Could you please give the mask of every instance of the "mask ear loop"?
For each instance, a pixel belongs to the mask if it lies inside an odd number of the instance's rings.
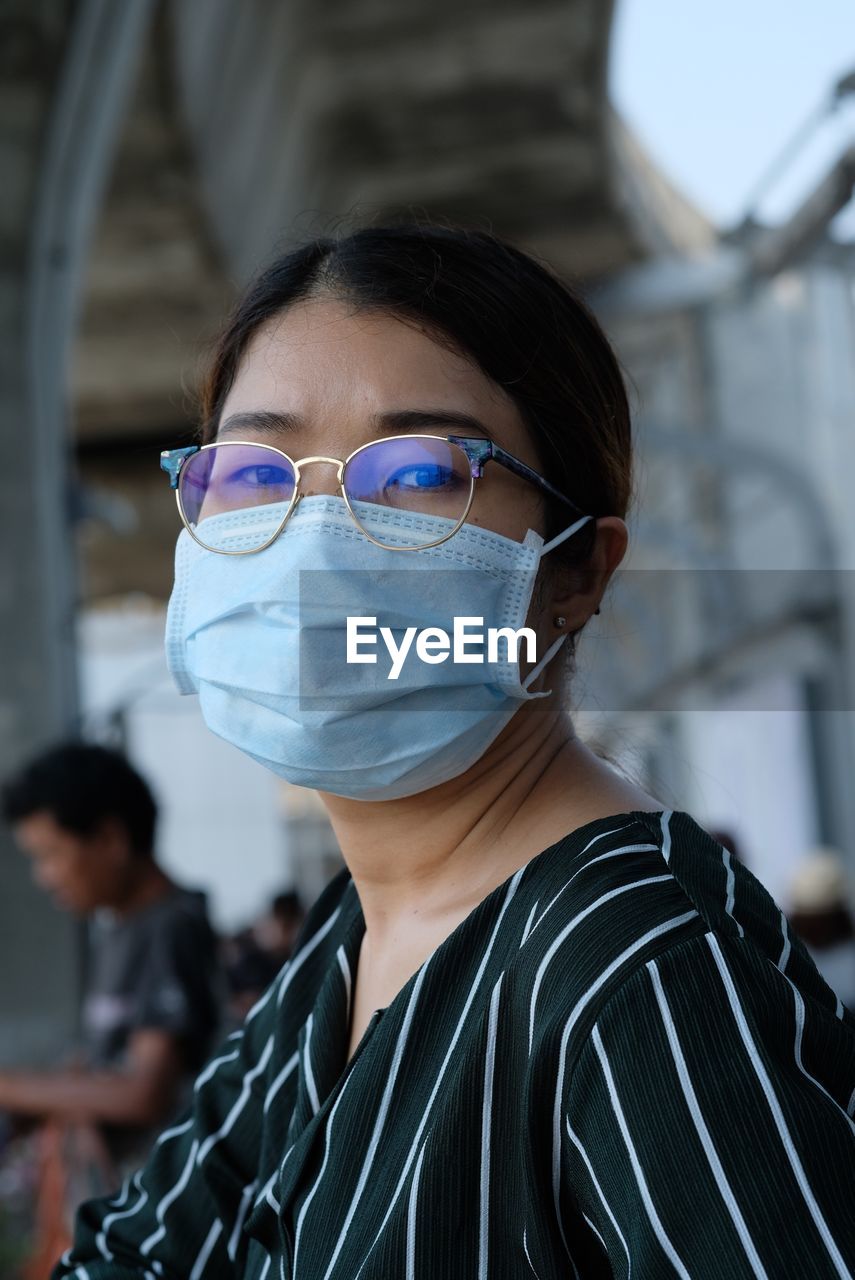
[[[541,659],[522,682],[522,687],[527,690],[529,686],[547,666],[551,660],[568,638],[566,633],[563,633],[551,644]],[[586,514],[542,547],[540,551],[541,558],[555,547],[567,539],[586,523],[595,517]]]
[[[551,644],[541,659],[522,682],[522,688],[528,690],[530,683],[538,677],[561,647],[568,638],[566,633],[563,633]],[[534,696],[545,696],[552,691],[550,690]]]
[[[568,538],[588,521],[595,518],[590,515],[585,515],[578,520],[543,546],[540,551],[541,558],[555,547]]]

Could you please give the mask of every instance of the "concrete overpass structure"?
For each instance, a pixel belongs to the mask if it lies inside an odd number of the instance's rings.
[[[278,0],[182,0],[151,12],[135,94],[119,136],[106,195],[95,225],[73,367],[74,430],[84,483],[97,499],[88,510],[107,519],[84,530],[84,591],[91,598],[139,587],[160,596],[167,591],[175,523],[157,471],[157,450],[186,432],[193,416],[191,388],[208,339],[238,288],[278,249],[311,234],[329,233],[353,220],[414,212],[486,227],[513,238],[576,280],[595,281],[654,252],[690,253],[711,243],[712,230],[655,169],[608,105],[606,82],[612,4],[584,0],[460,5],[439,11],[425,0],[348,0],[312,8]],[[125,497],[130,505],[121,513],[97,502],[98,490]]]

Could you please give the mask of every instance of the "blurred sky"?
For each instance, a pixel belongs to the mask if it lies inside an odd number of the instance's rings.
[[[617,0],[610,69],[611,94],[616,105],[672,179],[719,226],[739,221],[751,190],[764,171],[812,113],[829,95],[834,82],[855,67],[855,0]],[[847,143],[855,143],[855,96],[850,96],[821,127],[760,206],[761,218],[772,223],[784,219],[815,184]],[[855,201],[834,221],[836,238],[855,239]]]

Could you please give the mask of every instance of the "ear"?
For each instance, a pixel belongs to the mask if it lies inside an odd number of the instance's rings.
[[[115,855],[122,856],[130,852],[130,843],[127,831],[123,823],[115,815],[107,814],[98,821],[96,829],[97,837],[103,849]]]
[[[625,522],[618,516],[607,516],[596,519],[596,539],[588,565],[581,569],[557,565],[550,602],[553,618],[563,618],[564,622],[559,624],[559,629],[574,632],[581,628],[598,609],[600,602],[612,575],[624,557],[628,542],[628,531]]]

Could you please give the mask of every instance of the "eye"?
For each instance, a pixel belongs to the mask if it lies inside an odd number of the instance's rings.
[[[421,463],[400,467],[387,478],[386,488],[418,490],[428,490],[452,487],[459,483],[460,479],[452,468],[430,463]]]
[[[224,485],[236,487],[240,486],[257,489],[290,487],[292,483],[292,477],[290,471],[274,464],[259,464],[242,467],[232,472],[223,480]]]

